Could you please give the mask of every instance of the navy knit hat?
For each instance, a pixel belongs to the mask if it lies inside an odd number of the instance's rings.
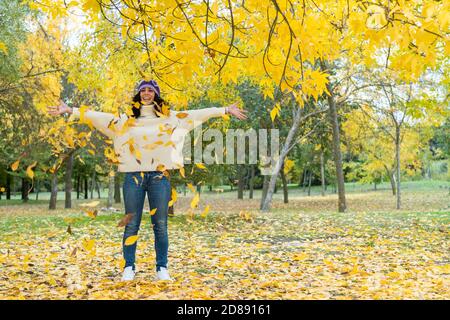
[[[149,88],[153,90],[157,95],[159,98],[160,96],[160,89],[156,81],[154,80],[147,81],[143,80],[139,83],[138,88],[139,93],[143,88]]]

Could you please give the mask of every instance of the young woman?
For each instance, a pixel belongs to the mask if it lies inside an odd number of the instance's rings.
[[[52,115],[70,114],[76,118],[81,118],[113,140],[115,152],[119,160],[118,171],[125,173],[123,192],[125,207],[125,214],[130,218],[126,223],[122,244],[125,263],[122,280],[133,280],[135,275],[135,262],[136,242],[126,245],[126,239],[137,234],[140,226],[145,197],[147,193],[151,213],[157,210],[151,217],[155,238],[156,264],[156,279],[161,280],[170,280],[168,269],[168,235],[167,231],[168,203],[171,197],[170,183],[167,177],[168,170],[183,168],[183,161],[182,150],[186,134],[195,127],[213,117],[217,117],[228,114],[242,120],[247,118],[246,110],[241,110],[234,104],[227,107],[216,108],[216,107],[176,112],[170,111],[160,95],[160,89],[155,80],[150,81],[141,81],[138,86],[138,92],[133,101],[131,120],[125,113],[116,118],[113,114],[72,108],[61,101],[61,105],[48,107],[48,113]]]

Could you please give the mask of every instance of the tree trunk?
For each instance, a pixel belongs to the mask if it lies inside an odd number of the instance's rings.
[[[301,109],[296,106],[295,105],[293,122],[291,128],[290,128],[284,144],[281,151],[276,163],[273,173],[275,174],[271,175],[266,197],[265,197],[263,205],[261,210],[268,211],[270,208],[270,204],[271,204],[275,188],[277,178],[282,166],[289,151],[291,147],[292,142],[297,133],[301,118]]]
[[[67,159],[66,163],[65,182],[65,208],[71,208],[71,203],[72,183],[73,163],[73,152]]]
[[[288,188],[286,178],[284,171],[284,162],[283,165],[280,171],[281,179],[282,179],[283,191],[283,195],[284,203],[288,203]]]
[[[96,175],[96,171],[94,170],[93,169],[92,178],[91,176],[90,191],[90,199],[93,199],[93,195],[95,184]]]
[[[308,177],[309,169],[307,168],[306,167],[304,171],[303,186],[303,192],[306,192],[306,188]]]
[[[310,170],[309,175],[308,190],[308,196],[312,195],[311,194],[311,188],[312,174],[312,170]]]
[[[396,188],[395,177],[394,172],[389,171],[387,168],[385,168],[387,172],[388,177],[391,185],[391,189],[394,197],[396,194]]]
[[[84,177],[84,199],[88,199],[88,177],[86,174]]]
[[[115,203],[121,203],[120,183],[120,180],[117,174],[117,172],[114,181],[114,199]]]
[[[23,202],[27,202],[29,199],[28,195],[29,187],[29,182],[27,178],[23,177],[22,178],[21,195],[21,200],[22,198]]]
[[[325,196],[325,173],[324,156],[324,152],[322,148],[320,156],[321,174],[321,185],[322,189],[321,192],[322,196]]]
[[[330,94],[326,96],[328,101],[329,107],[329,118],[332,126],[333,136],[333,148],[334,160],[336,168],[336,174],[338,189],[338,212],[345,212],[346,210],[345,186],[344,181],[344,177],[342,161],[342,156],[340,146],[340,141],[339,122],[337,112],[336,103],[334,98],[333,89],[330,83],[326,84],[327,89]],[[329,73],[328,67],[325,61],[321,60],[320,62],[322,71]]]
[[[401,208],[401,190],[400,186],[401,182],[401,178],[400,173],[401,175],[400,160],[400,128],[397,124],[396,129],[396,135],[395,139],[396,149],[396,171],[397,195],[396,208],[399,209]]]
[[[249,184],[249,199],[253,199],[254,182],[255,170],[255,166],[253,165],[251,165],[251,174]]]
[[[7,173],[6,182],[6,199],[9,200],[11,199],[11,188],[12,180],[12,176]]]
[[[54,210],[56,209],[57,191],[58,193],[57,186],[57,171],[56,171],[52,174],[51,187],[51,195],[50,199],[49,208],[50,210]]]
[[[76,189],[77,195],[77,199],[81,198],[80,197],[81,183],[81,176],[78,172],[77,179],[77,185]]]
[[[301,188],[302,184],[303,179],[304,181],[305,169],[303,169],[302,174],[300,177],[298,184],[298,187]]]
[[[260,209],[262,209],[264,204],[265,199],[267,195],[267,192],[269,184],[269,176],[265,175],[264,176],[263,180],[263,184],[262,195],[260,205]]]
[[[114,188],[115,184],[114,182],[115,178],[114,175],[109,174],[108,194],[107,204],[107,208],[111,208],[113,206]]]
[[[245,182],[245,176],[244,172],[245,170],[243,166],[244,165],[239,165],[239,172],[238,189],[238,199],[243,199],[243,195]]]
[[[96,178],[95,183],[97,194],[99,200],[101,197],[101,191],[100,193],[101,186],[100,182],[98,178]]]
[[[36,179],[35,182],[35,188],[34,188],[36,195],[35,199],[36,201],[38,200],[39,190],[40,189],[39,186],[39,180]]]

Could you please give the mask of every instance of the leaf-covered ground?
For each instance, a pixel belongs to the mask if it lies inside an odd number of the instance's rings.
[[[123,214],[100,211],[95,219],[87,216],[79,202],[70,210],[47,211],[46,204],[0,205],[0,299],[450,299],[450,283],[449,228],[450,216],[448,191],[444,189],[406,190],[403,195],[405,210],[394,210],[395,202],[389,191],[348,194],[349,213],[335,213],[336,196],[293,197],[288,205],[277,199],[271,212],[266,214],[250,208],[257,208],[258,199],[238,201],[230,195],[203,195],[194,219],[184,214],[192,197],[180,195],[176,207],[176,215],[169,220],[169,268],[174,282],[154,282],[154,262],[153,237],[149,214],[142,222],[138,243],[136,280],[128,283],[120,281],[122,228],[116,227]],[[206,204],[212,205],[209,213],[204,219],[198,215]]]

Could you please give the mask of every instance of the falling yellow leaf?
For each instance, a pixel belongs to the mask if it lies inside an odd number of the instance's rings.
[[[180,175],[184,178],[185,178],[185,171],[184,167],[180,167],[182,168],[179,168]]]
[[[169,207],[173,206],[173,205],[177,200],[177,193],[175,188],[172,188],[171,193],[171,200],[170,200],[168,205]]]
[[[132,219],[134,214],[132,213],[128,213],[119,221],[118,226],[119,227],[123,227],[127,225],[131,222]]]
[[[200,197],[199,193],[196,193],[193,199],[190,204],[190,205],[193,210],[196,206],[197,208],[198,202],[199,204]]]
[[[208,169],[201,163],[195,163],[196,166],[201,169],[206,170]]]
[[[165,146],[169,146],[176,147],[173,141],[168,141],[168,142],[163,145]]]
[[[119,267],[121,271],[125,266],[126,262],[124,258],[122,258],[124,257],[120,258],[119,263]]]
[[[194,186],[190,183],[188,183],[187,186],[192,193],[193,191],[193,193],[197,191],[195,190]]]
[[[156,213],[157,209],[158,208],[153,208],[155,209],[150,210],[149,214],[152,216]]]
[[[90,211],[86,211],[86,214],[90,217],[94,219],[97,217],[98,211],[96,210],[88,210]]]
[[[126,238],[125,243],[124,241],[125,246],[129,246],[134,244],[134,242],[135,244],[138,238],[138,235],[134,235],[132,236],[128,236],[130,237]]]
[[[210,207],[210,205],[207,205],[201,214],[201,217],[205,218],[207,215],[209,211]]]
[[[27,167],[26,172],[27,176],[31,179],[34,179],[34,173],[33,169],[36,165],[37,163],[35,160],[35,162]]]
[[[21,160],[18,160],[14,162],[11,166],[12,171],[16,171],[18,168],[20,161]]]
[[[184,112],[180,112],[176,114],[176,117],[180,119],[182,119],[186,118],[189,114]]]

